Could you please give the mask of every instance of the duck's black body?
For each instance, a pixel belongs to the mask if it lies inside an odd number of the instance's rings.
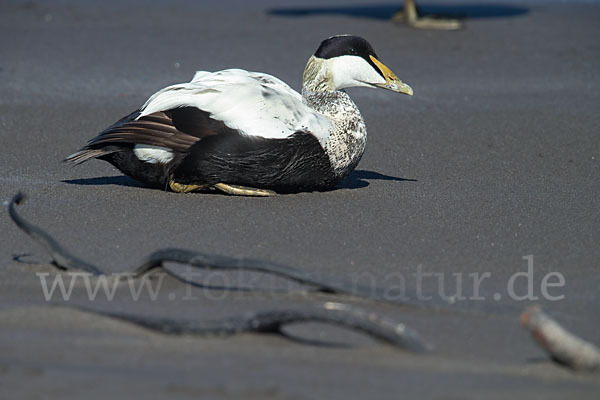
[[[206,138],[204,143],[192,146],[189,155],[185,157],[173,173],[173,180],[183,184],[192,184],[196,182],[204,182],[210,184],[226,182],[236,185],[269,189],[282,193],[290,193],[302,191],[324,190],[332,188],[343,177],[334,175],[329,160],[316,138],[309,133],[300,131],[285,139],[270,139],[242,136],[234,132]]]
[[[70,157],[71,161],[79,163],[92,156],[109,162],[125,174],[151,187],[167,189],[171,180],[183,184],[196,184],[200,182],[209,185],[224,182],[235,185],[268,189],[283,193],[331,189],[344,177],[333,173],[329,159],[316,138],[308,132],[299,131],[284,139],[271,139],[253,136],[246,136],[220,122],[210,118],[207,112],[188,107],[149,115],[136,121],[139,110],[120,120],[94,138],[79,152]],[[172,160],[166,163],[151,163],[140,160],[133,151],[136,144],[141,144],[169,148],[178,151]]]

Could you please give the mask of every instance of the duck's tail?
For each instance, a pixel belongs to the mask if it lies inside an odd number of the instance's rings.
[[[122,118],[109,127],[92,139],[80,150],[66,157],[63,162],[74,165],[78,165],[93,158],[97,158],[119,151],[113,147],[106,147],[103,140],[107,134],[113,133],[113,130],[121,127],[127,123],[135,120],[139,115],[141,111],[137,110],[132,113]],[[97,146],[102,143],[102,147]]]
[[[111,149],[92,149],[83,147],[84,148],[66,157],[63,162],[71,164],[75,166],[80,164],[93,158],[97,158],[109,154],[113,153],[117,150]]]

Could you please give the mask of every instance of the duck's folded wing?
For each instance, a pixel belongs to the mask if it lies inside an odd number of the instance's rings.
[[[187,108],[164,112],[157,112],[140,119],[133,119],[125,121],[120,121],[103,132],[88,143],[88,146],[94,146],[109,143],[120,143],[143,144],[163,147],[180,152],[184,152],[203,136],[207,136],[209,132],[204,133],[203,135],[195,136],[190,132],[183,129],[178,129],[176,125],[176,121],[181,120],[191,120],[194,113],[193,109]],[[194,116],[198,120],[203,120],[202,116]],[[196,126],[202,126],[202,123]]]
[[[127,144],[132,145],[146,145],[180,153],[186,153],[192,145],[204,137],[217,134],[222,125],[211,120],[207,113],[192,107],[184,107],[176,109],[156,112],[140,118],[140,111],[135,112],[118,121],[89,141],[83,149],[67,157],[65,161],[77,164],[81,163],[91,158],[102,156],[120,150],[119,145]]]

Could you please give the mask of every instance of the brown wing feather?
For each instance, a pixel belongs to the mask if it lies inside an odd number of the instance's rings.
[[[148,115],[136,120],[139,115],[139,111],[132,113],[118,121],[89,141],[86,146],[79,151],[67,157],[64,161],[76,164],[121,150],[119,145],[128,144],[140,144],[164,147],[180,153],[187,153],[191,146],[205,137],[218,134],[223,127],[223,122],[212,120],[208,113],[192,107],[183,107],[162,112],[158,112]]]

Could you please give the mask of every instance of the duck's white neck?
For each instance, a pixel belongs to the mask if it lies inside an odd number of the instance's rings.
[[[308,62],[303,75],[303,87],[302,92],[303,102],[314,110],[327,117],[332,121],[332,125],[327,142],[324,146],[335,172],[341,176],[346,176],[355,168],[365,150],[367,133],[366,126],[358,108],[345,91],[341,90],[335,90],[331,73],[327,66],[327,61],[311,57]]]

